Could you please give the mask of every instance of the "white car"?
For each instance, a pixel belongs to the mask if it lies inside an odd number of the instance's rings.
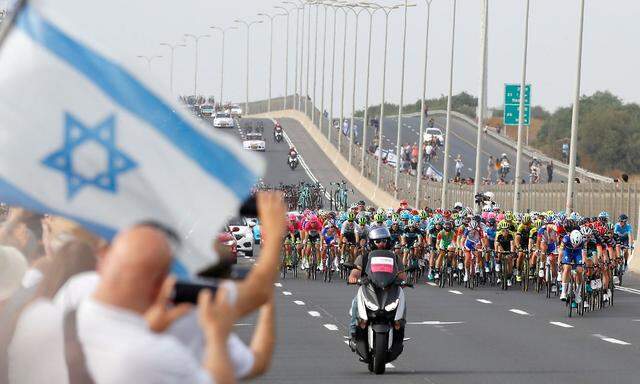
[[[247,150],[262,151],[266,151],[266,143],[263,137],[262,132],[258,131],[251,130],[251,131],[245,133],[243,141],[243,149]]]
[[[242,217],[237,217],[230,220],[228,224],[229,230],[233,235],[237,242],[237,250],[239,254],[243,254],[245,256],[253,256],[254,242],[253,234],[253,230],[246,218]]]
[[[438,145],[444,145],[444,136],[442,132],[439,128],[426,128],[424,136],[424,140],[428,142],[432,140],[433,136],[437,139]]]
[[[201,115],[204,117],[212,117],[215,111],[214,106],[210,105],[202,105],[200,108]]]
[[[224,112],[217,112],[213,120],[213,124],[214,128],[232,128],[236,125],[235,124],[233,117],[229,114]]]
[[[231,116],[240,118],[242,115],[242,109],[239,105],[235,104],[233,104],[229,106],[225,112],[229,113]]]

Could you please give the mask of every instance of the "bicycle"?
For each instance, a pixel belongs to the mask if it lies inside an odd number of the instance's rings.
[[[331,281],[333,269],[333,248],[332,250],[333,245],[330,244],[325,247],[325,253],[323,261],[323,272],[324,282],[330,283]]]
[[[575,288],[576,290],[576,282],[575,277],[576,273],[575,269],[572,269],[570,279],[565,305],[567,306],[568,313],[568,317],[571,318],[574,307],[576,309],[576,313],[580,316],[584,316],[584,306],[582,302],[578,303],[576,301]],[[584,297],[584,284],[581,284],[581,297]]]
[[[317,271],[318,267],[317,252],[318,252],[317,247],[317,242],[312,242],[311,245],[311,249],[309,267],[307,273],[307,279],[317,280]]]

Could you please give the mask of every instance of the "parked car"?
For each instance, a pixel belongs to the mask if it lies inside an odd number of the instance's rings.
[[[227,229],[219,233],[214,241],[214,250],[220,257],[220,259],[229,260],[234,264],[238,263],[237,262],[237,241],[233,234]]]
[[[236,217],[231,219],[228,224],[229,230],[234,236],[237,242],[237,246],[238,254],[246,256],[253,256],[253,250],[254,244],[253,231],[245,217]]]
[[[428,142],[429,140],[430,142],[434,136],[437,140],[437,144],[440,146],[444,145],[444,136],[440,128],[426,128],[424,136],[424,140]]]

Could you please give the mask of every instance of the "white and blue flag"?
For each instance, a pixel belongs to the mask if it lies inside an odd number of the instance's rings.
[[[0,201],[35,211],[60,215],[73,219],[106,239],[111,239],[117,231],[142,220],[154,220],[177,230],[184,240],[178,266],[193,272],[216,261],[211,249],[212,240],[227,219],[235,213],[264,169],[264,164],[229,137],[209,132],[171,100],[171,96],[144,81],[118,60],[112,49],[100,49],[98,42],[83,40],[82,28],[72,30],[63,14],[50,11],[56,5],[40,6],[41,1],[29,1],[18,13],[12,28],[0,48]]]

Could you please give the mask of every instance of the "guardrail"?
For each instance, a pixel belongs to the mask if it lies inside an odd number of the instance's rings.
[[[575,210],[585,215],[594,216],[604,210],[614,215],[624,212],[629,215],[632,223],[637,223],[640,206],[640,183],[614,183],[609,179],[582,169],[578,171],[584,176],[581,182],[576,184],[574,202]],[[563,210],[565,205],[566,183],[524,184],[521,193],[521,209],[532,211]],[[384,164],[381,168],[380,187],[392,195],[397,190],[399,198],[404,198],[411,202],[415,201],[416,185],[416,176],[404,173],[400,174],[398,186],[394,184],[394,167]],[[316,129],[320,129],[323,136],[330,137],[330,142],[346,160],[349,156],[348,139],[337,129],[331,128],[328,118],[312,107],[311,101],[307,99],[307,118],[312,119]],[[361,160],[361,146],[355,143],[352,148],[351,164],[370,180],[375,183],[377,172],[377,159],[369,152],[365,153],[364,164]],[[423,178],[421,186],[420,206],[440,207],[442,183],[429,181]],[[473,186],[469,185],[450,183],[447,198],[449,203],[459,201],[468,206],[474,205]],[[484,185],[481,190],[495,193],[497,204],[508,209],[513,204],[513,184],[507,185]],[[267,113],[267,101],[249,103],[249,113]],[[271,101],[271,111],[284,110],[284,98],[276,98]],[[453,116],[470,124],[475,124],[472,119],[455,112]],[[287,109],[294,109],[296,96],[288,96],[287,101]],[[528,156],[537,156],[543,159],[548,158],[528,149]],[[305,98],[300,98],[303,113]],[[431,114],[445,112],[431,110]],[[496,134],[495,138],[499,140],[500,136]]]

